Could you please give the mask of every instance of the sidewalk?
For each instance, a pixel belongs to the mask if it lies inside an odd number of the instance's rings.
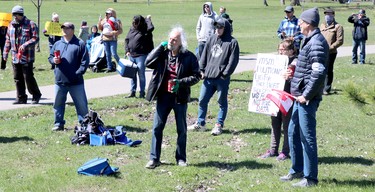
[[[104,97],[122,94],[126,94],[130,92],[130,79],[122,77],[115,72],[114,75],[98,78],[85,80],[85,86],[86,92],[88,99]],[[31,105],[31,96],[29,96],[28,104],[22,105],[13,105],[16,93],[15,91],[1,92],[0,95],[0,111],[29,107],[44,105],[52,105],[54,101],[54,85],[45,86],[39,87],[42,93],[42,97],[38,105]],[[239,63],[234,73],[239,73],[241,72],[254,70],[256,61],[257,54],[241,56]],[[348,47],[341,47],[339,48],[337,57],[351,56],[352,46]],[[366,54],[375,54],[375,45],[366,45]],[[149,81],[151,79],[152,71],[150,70],[146,70],[146,80]],[[72,99],[68,95],[68,102],[72,102]],[[145,86],[149,86],[147,81]],[[89,69],[86,73],[90,73]],[[347,62],[350,64],[350,61]]]

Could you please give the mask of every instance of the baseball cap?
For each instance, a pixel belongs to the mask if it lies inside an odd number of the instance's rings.
[[[294,12],[294,8],[291,6],[287,6],[284,11],[285,12]]]
[[[73,23],[69,22],[65,22],[61,27],[62,28],[69,28],[74,30],[74,28],[75,28]]]
[[[335,11],[333,9],[329,8],[324,10],[324,14],[330,13],[335,14]]]

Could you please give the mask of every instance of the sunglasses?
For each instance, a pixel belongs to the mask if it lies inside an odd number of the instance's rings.
[[[217,29],[223,29],[224,27],[225,26],[218,25],[214,27]]]
[[[19,13],[13,13],[12,16],[21,16],[21,14]]]

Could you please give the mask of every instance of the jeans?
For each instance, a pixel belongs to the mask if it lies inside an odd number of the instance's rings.
[[[111,40],[113,41],[103,41],[104,49],[106,55],[107,67],[108,70],[114,70],[112,64],[112,54],[118,64],[120,58],[119,57],[117,53],[117,41],[115,40]]]
[[[61,85],[55,84],[55,100],[53,106],[55,118],[54,122],[55,126],[60,126],[60,127],[64,126],[65,122],[64,117],[65,109],[65,105],[67,98],[67,93],[69,92],[73,100],[76,110],[78,118],[79,123],[82,123],[86,114],[88,113],[88,104],[84,86],[84,84],[74,85]]]
[[[360,48],[360,56],[359,60],[360,64],[364,64],[365,62],[365,45],[366,41],[364,40],[353,40],[353,44],[352,57],[352,61],[353,63],[357,63],[357,58],[358,60],[357,52],[359,46]]]
[[[145,71],[146,67],[145,66],[145,62],[147,55],[140,55],[142,56],[134,57],[129,57],[129,60],[137,64],[138,69],[138,73],[140,86],[140,92],[143,93],[145,92],[145,88],[146,80]],[[134,76],[131,81],[131,92],[136,92],[137,86],[137,76]]]
[[[167,120],[168,116],[172,109],[174,111],[177,130],[177,146],[175,154],[176,162],[180,160],[186,161],[186,153],[187,131],[186,115],[187,113],[187,103],[176,103],[176,95],[171,93],[165,93],[160,95],[159,95],[157,100],[156,107],[156,111],[154,115],[154,119],[153,126],[151,147],[150,154],[150,160],[160,161],[161,149],[162,143],[163,133]]]
[[[293,108],[291,119],[288,130],[289,143],[292,166],[289,173],[294,174],[294,173],[303,172],[305,178],[313,180],[318,182],[318,155],[317,151],[316,130],[316,112],[319,106],[320,100],[315,99],[309,101],[308,105],[295,102]]]
[[[203,126],[207,123],[206,122],[205,120],[208,108],[208,104],[211,98],[216,91],[217,91],[218,97],[217,101],[220,109],[217,118],[217,123],[223,126],[224,126],[224,122],[226,118],[228,107],[228,103],[227,98],[229,87],[230,82],[230,78],[229,77],[225,79],[220,78],[212,79],[204,79],[200,92],[199,102],[198,115],[198,124]]]
[[[197,54],[198,62],[200,58],[205,46],[206,42],[207,41],[202,41],[198,42],[198,56]]]
[[[328,64],[327,67],[327,73],[325,81],[325,86],[324,91],[329,93],[331,91],[333,79],[333,72],[334,64],[337,54],[338,53],[331,53],[330,52],[329,57],[327,64]]]
[[[14,81],[16,86],[17,96],[16,100],[26,100],[27,98],[26,91],[26,87],[27,85],[28,92],[33,95],[33,98],[38,97],[41,95],[38,85],[34,76],[33,69],[33,63],[29,63],[25,64],[13,64]]]

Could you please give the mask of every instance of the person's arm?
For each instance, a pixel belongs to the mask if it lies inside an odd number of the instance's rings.
[[[202,26],[201,21],[201,16],[200,16],[197,23],[196,28],[196,35],[198,42],[200,37],[199,34],[200,36],[200,31]]]
[[[283,21],[281,21],[278,28],[277,33],[278,38],[283,39],[285,38],[285,33],[283,27]]]
[[[23,44],[20,47],[21,50],[27,48],[25,47],[35,46],[38,41],[39,41],[38,28],[34,22],[32,21],[30,21],[31,34],[31,38]]]
[[[11,49],[11,44],[10,37],[9,33],[10,35],[10,28],[11,24],[10,23],[7,30],[6,37],[4,47],[3,53],[2,57],[3,55],[3,59],[6,63],[8,56],[8,55]],[[4,68],[5,70],[5,67]]]
[[[146,22],[147,28],[147,32],[153,32],[154,28],[154,26],[151,20],[151,15],[148,15],[145,20]]]
[[[333,43],[330,47],[330,49],[336,49],[342,45],[343,45],[344,39],[344,30],[342,26],[341,25],[337,25],[336,37],[336,41],[334,42]]]
[[[146,67],[152,69],[156,69],[159,63],[158,61],[161,59],[165,59],[164,58],[163,54],[166,48],[165,46],[166,46],[164,42],[163,42],[149,53],[145,61],[145,63]]]
[[[222,76],[224,79],[232,75],[236,68],[238,64],[239,60],[239,46],[237,41],[231,43],[231,48],[229,57],[228,64],[224,69],[222,72]]]
[[[83,75],[86,71],[87,67],[88,69],[89,63],[89,59],[88,52],[86,48],[85,43],[81,40],[79,41],[80,51],[80,66],[78,70],[76,72],[77,75]]]

